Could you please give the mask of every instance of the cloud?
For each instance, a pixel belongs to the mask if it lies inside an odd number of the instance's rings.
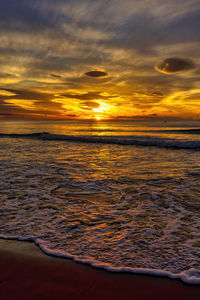
[[[105,71],[95,70],[91,70],[93,71],[86,72],[85,75],[90,77],[99,78],[104,78],[109,76],[108,73],[104,72]]]
[[[95,92],[87,92],[89,93],[77,94],[71,94],[69,93],[61,94],[61,96],[72,99],[84,100],[87,101],[94,100],[98,99],[105,100],[109,99],[111,97],[101,94],[103,93]]]
[[[53,99],[53,95],[49,93],[43,93],[30,90],[23,90],[6,88],[0,91],[0,95],[2,99],[3,96],[3,99],[11,99],[13,98],[23,100],[43,100],[48,101]]]
[[[60,75],[54,74],[50,74],[51,77],[58,78],[62,78],[62,76]]]
[[[78,118],[80,116],[76,114],[65,114],[66,117],[73,118]]]
[[[157,91],[151,93],[152,96],[162,97],[161,98],[164,96],[163,93],[159,92],[155,92]]]
[[[55,114],[61,117],[69,113],[72,117],[91,118],[95,108],[100,109],[102,103],[109,105],[105,116],[150,114],[156,112],[164,115],[169,105],[164,99],[176,93],[199,88],[200,76],[200,69],[193,72],[185,72],[192,69],[200,63],[198,51],[200,46],[199,37],[200,17],[200,0],[140,0],[100,0],[42,0],[0,0],[0,113],[27,114]],[[185,103],[185,113],[190,104],[196,115],[196,110],[191,102],[198,103],[198,97],[193,97],[189,100],[185,95],[181,101]],[[161,76],[160,73],[175,74],[180,72],[181,76]],[[189,58],[194,59],[195,65]]]
[[[120,120],[141,120],[152,119],[160,117],[157,115],[159,114],[153,113],[152,114],[142,115],[136,115],[128,116],[124,115],[126,116],[120,115],[121,116],[117,116],[113,119]]]
[[[185,71],[191,70],[195,68],[195,65],[193,61],[189,59],[185,59],[172,57],[173,58],[167,58],[156,65],[155,68],[157,71],[166,74],[172,74],[180,72]]]
[[[16,116],[33,113],[35,115],[41,116],[45,114],[52,115],[56,113],[58,116],[62,115],[62,111],[63,111],[61,103],[56,103],[52,101],[54,99],[54,95],[49,93],[43,93],[38,91],[28,90],[12,89],[10,88],[0,89],[0,103],[1,115],[5,113],[10,113],[10,116],[16,117]]]
[[[99,108],[97,107],[101,106],[96,102],[93,101],[89,102],[85,101],[87,102],[83,102],[81,107],[85,109]]]
[[[164,94],[161,92],[157,91],[153,91],[151,92],[141,92],[135,93],[134,92],[132,100],[134,108],[145,109],[150,109],[156,106],[160,103],[161,103],[164,97]]]
[[[0,116],[12,116],[14,114],[10,113],[0,113]]]

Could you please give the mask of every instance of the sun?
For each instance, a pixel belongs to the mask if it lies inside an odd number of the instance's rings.
[[[101,117],[100,116],[96,116],[95,118],[97,121],[101,120]]]

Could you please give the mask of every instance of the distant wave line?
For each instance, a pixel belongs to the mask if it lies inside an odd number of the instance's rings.
[[[181,140],[166,138],[161,138],[149,136],[88,136],[64,135],[54,134],[46,132],[42,132],[40,133],[14,134],[6,134],[0,133],[1,138],[5,137],[12,138],[24,138],[44,140],[65,141],[73,142],[90,143],[112,144],[123,145],[146,146],[152,146],[161,148],[180,149],[187,149],[200,150],[200,141],[188,140],[190,141]]]
[[[99,129],[78,129],[74,131],[79,132],[144,132],[149,133],[147,132],[156,133],[171,133],[188,134],[200,134],[200,129],[154,129],[150,130],[128,129],[101,129],[97,128]]]

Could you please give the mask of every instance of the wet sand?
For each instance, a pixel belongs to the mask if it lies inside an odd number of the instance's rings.
[[[51,300],[80,299],[121,299],[125,300],[130,299],[157,299],[161,300],[186,299],[200,299],[200,286],[193,286],[185,284],[178,280],[173,280],[166,278],[161,278],[152,276],[128,274],[129,273],[113,273],[98,269],[66,259],[56,258],[43,254],[40,249],[32,243],[26,242],[10,241],[0,240],[0,300],[34,300],[47,299]]]

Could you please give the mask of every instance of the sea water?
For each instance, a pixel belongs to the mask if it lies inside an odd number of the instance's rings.
[[[33,241],[46,253],[69,258],[113,271],[126,271],[167,276],[173,278],[179,278],[188,283],[200,283],[200,121],[167,122],[111,121],[104,122],[77,121],[0,121],[0,238],[27,240]]]

